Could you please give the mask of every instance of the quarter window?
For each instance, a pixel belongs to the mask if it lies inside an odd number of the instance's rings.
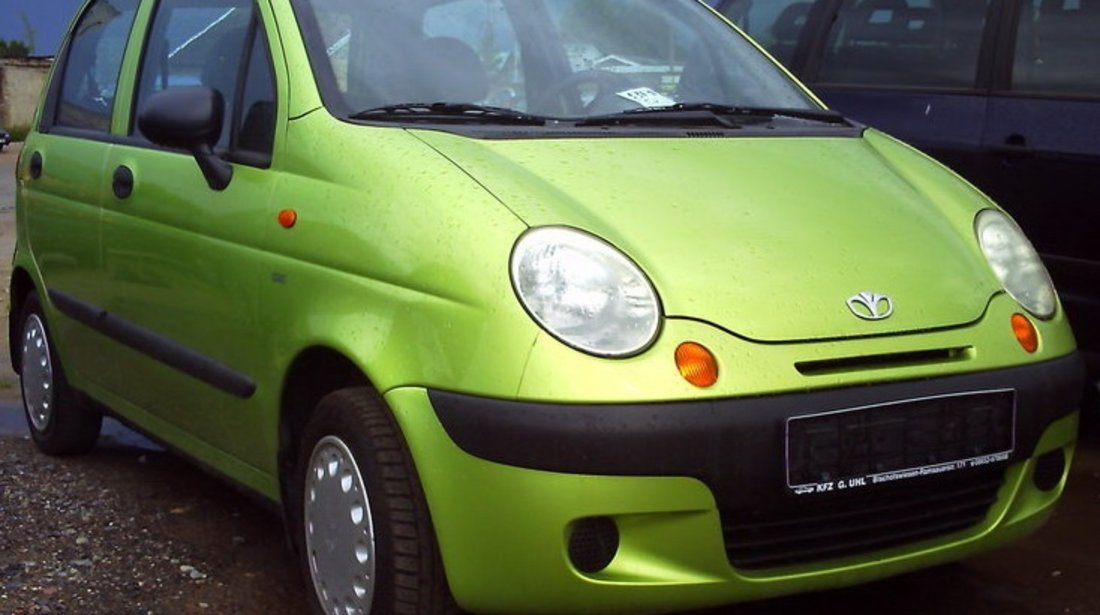
[[[828,39],[818,79],[821,83],[948,88],[973,88],[976,79],[978,58],[989,0],[845,0]]]
[[[141,110],[153,94],[172,87],[205,86],[220,92],[225,103],[224,123],[216,149],[233,155],[270,154],[275,116],[274,85],[269,52],[252,0],[163,0],[153,21],[138,82],[136,109]]]
[[[1097,60],[1100,56],[1100,0],[1029,0],[1022,9],[1017,35],[1012,88],[1017,91],[1091,95],[1100,95],[1100,73],[1097,69]]]
[[[139,0],[96,0],[86,10],[77,24],[67,51],[54,124],[58,126],[86,129],[104,132],[109,132],[119,76],[126,45]]]

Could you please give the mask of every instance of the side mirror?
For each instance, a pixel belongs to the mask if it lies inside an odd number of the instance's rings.
[[[216,90],[203,86],[190,86],[169,88],[150,97],[138,115],[138,128],[152,142],[165,147],[188,150],[193,155],[210,187],[215,190],[223,190],[229,185],[233,171],[232,166],[214,153],[213,147],[220,138],[223,122],[225,104],[222,95]]]

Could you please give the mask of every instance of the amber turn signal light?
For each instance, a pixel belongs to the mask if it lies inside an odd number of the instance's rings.
[[[716,383],[719,374],[717,360],[709,350],[700,344],[693,342],[686,342],[679,345],[675,352],[675,360],[680,373],[689,383],[701,388],[707,388]]]
[[[1028,318],[1022,314],[1016,313],[1011,318],[1011,323],[1014,334],[1017,340],[1025,351],[1029,353],[1033,353],[1037,351],[1039,343],[1038,334],[1034,326]]]

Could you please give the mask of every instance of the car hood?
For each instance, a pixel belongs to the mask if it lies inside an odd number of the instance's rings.
[[[972,228],[974,214],[990,204],[970,186],[924,156],[880,134],[868,131],[863,137],[672,138],[588,138],[477,140],[436,131],[416,131],[416,135],[464,170],[530,226],[565,225],[582,229],[615,244],[643,268],[658,289],[666,316],[704,320],[751,340],[774,342],[891,334],[964,325],[980,318],[998,286],[978,248]],[[851,297],[867,291],[890,296],[894,310],[888,318],[871,322],[855,316],[848,303]]]

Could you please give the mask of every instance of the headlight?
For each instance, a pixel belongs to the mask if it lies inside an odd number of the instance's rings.
[[[636,264],[618,250],[601,240],[576,230],[559,227],[541,227],[521,235],[513,251],[510,268],[513,285],[523,306],[546,331],[563,342],[579,350],[599,356],[618,357],[634,355],[646,349],[656,339],[661,319],[659,301],[652,285]]]
[[[1048,273],[1035,250],[1017,225],[1003,213],[991,209],[980,212],[976,219],[975,227],[980,246],[991,267],[1005,289],[1018,303],[1038,318],[1045,319],[1052,317],[1056,308],[1056,294]]]

